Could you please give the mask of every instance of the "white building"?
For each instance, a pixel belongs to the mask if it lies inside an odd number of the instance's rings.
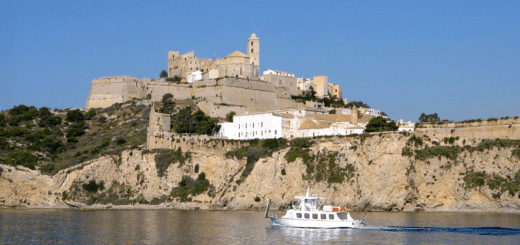
[[[217,135],[221,137],[225,137],[229,139],[245,140],[258,138],[259,139],[282,138],[282,117],[272,113],[263,113],[261,114],[248,114],[240,116],[233,116],[233,123],[221,123],[221,129]]]
[[[263,75],[270,75],[268,74],[276,75],[285,76],[294,77],[294,74],[293,73],[283,72],[285,71],[274,70],[268,69],[268,70],[263,72]]]
[[[311,86],[315,86],[313,82],[310,78],[297,78],[297,83],[298,89],[302,91],[309,91]],[[314,90],[317,88],[313,87]]]
[[[193,72],[189,74],[188,75],[187,79],[188,83],[193,83],[194,81],[201,80],[202,78],[202,72],[200,71],[197,71]]]
[[[415,130],[415,123],[411,122],[412,121],[404,122],[403,119],[400,119],[397,123],[397,124],[399,127],[398,131],[401,132],[405,131],[410,132],[416,131]]]
[[[249,114],[238,116],[233,116],[233,123],[221,123],[221,128],[217,136],[231,139],[244,140],[257,138],[262,139],[279,138],[281,137],[290,139],[295,138],[321,136],[363,134],[366,123],[351,124],[349,120],[350,116],[330,114],[325,110],[307,109],[290,109],[280,110],[270,113]]]

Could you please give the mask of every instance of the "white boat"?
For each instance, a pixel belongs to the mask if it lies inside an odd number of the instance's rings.
[[[291,227],[310,228],[357,228],[367,226],[367,220],[354,220],[347,211],[345,207],[324,206],[322,211],[318,209],[318,200],[323,198],[309,196],[309,189],[307,189],[306,196],[296,196],[295,198],[301,200],[297,209],[293,207],[287,211],[285,215],[280,214],[273,216],[269,216],[273,225],[278,225]],[[269,211],[270,201],[269,199],[266,212],[266,218]]]

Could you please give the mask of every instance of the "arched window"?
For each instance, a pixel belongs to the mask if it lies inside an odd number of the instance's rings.
[[[251,53],[253,53],[253,49],[251,49]]]
[[[253,41],[251,41],[251,45],[253,45]]]

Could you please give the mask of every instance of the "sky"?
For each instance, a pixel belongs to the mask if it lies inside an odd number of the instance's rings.
[[[0,10],[0,111],[21,104],[55,108],[81,108],[85,106],[92,80],[101,77],[127,75],[139,78],[157,78],[162,69],[167,70],[167,52],[174,49],[183,53],[195,50],[195,56],[202,58],[222,58],[236,50],[246,53],[246,41],[254,32],[260,40],[260,70],[277,69],[292,73],[299,77],[328,76],[328,81],[343,87],[343,97],[351,101],[362,101],[374,108],[386,112],[390,118],[417,121],[421,113],[438,113],[441,119],[461,121],[471,119],[512,116],[520,116],[520,1],[369,1],[115,1],[12,1],[2,3]]]

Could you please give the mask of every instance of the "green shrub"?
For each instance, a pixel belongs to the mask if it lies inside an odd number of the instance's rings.
[[[48,173],[52,172],[55,168],[55,166],[51,164],[45,164],[47,165],[42,165],[40,168],[41,171],[44,172],[48,172]]]
[[[95,110],[96,109],[91,109],[86,113],[84,115],[84,119],[87,120],[92,120],[97,114]]]
[[[104,182],[102,181],[98,184],[93,180],[92,180],[87,184],[83,184],[82,187],[85,190],[92,193],[96,193],[99,190],[103,190],[104,188]]]
[[[464,180],[467,186],[471,188],[472,187],[481,187],[485,185],[485,180],[484,178],[486,174],[484,173],[486,172],[474,172],[472,169],[470,172],[466,173]]]
[[[45,127],[45,128],[49,127],[53,127],[61,124],[62,122],[62,121],[61,117],[57,116],[50,115],[46,115],[41,117],[39,122],[38,125],[40,127]]]
[[[310,150],[306,149],[305,150],[298,147],[293,147],[286,153],[285,157],[287,161],[287,162],[291,162],[295,161],[298,158],[302,158],[302,159],[306,164],[310,159],[309,151]]]
[[[283,175],[286,175],[286,171],[284,167],[281,171],[282,176]]]
[[[233,116],[237,114],[233,111],[232,111],[226,114],[226,121],[229,122],[233,122]]]
[[[66,120],[70,122],[81,122],[85,120],[83,113],[78,109],[74,109],[76,110],[71,110],[67,111]]]
[[[308,148],[312,146],[314,142],[315,141],[312,141],[308,138],[297,138],[290,141],[290,145],[293,147],[304,148]]]
[[[185,156],[183,156],[181,148],[178,148],[177,151],[170,150],[166,150],[159,153],[154,156],[155,161],[158,174],[158,177],[162,177],[165,176],[166,170],[172,163],[178,162],[182,166],[186,160]]]
[[[350,147],[348,148],[355,151],[357,150],[357,145],[354,145]]]
[[[202,181],[206,179],[205,177],[205,173],[203,172],[201,172],[198,177],[199,178],[197,179]]]
[[[15,165],[20,165],[34,170],[37,163],[39,159],[37,156],[35,156],[28,152],[21,151],[17,151],[14,153],[9,155],[4,159],[4,163],[10,165],[17,166]]]
[[[2,114],[0,114],[0,127],[5,127],[7,122],[6,117]]]
[[[255,202],[260,202],[261,200],[257,195],[254,199]]]
[[[201,180],[201,174],[197,180],[194,180],[190,177],[186,175],[183,178],[179,184],[179,186],[172,189],[171,196],[175,197],[179,197],[181,198],[181,202],[188,201],[192,201],[188,198],[188,194],[193,196],[198,195],[202,193],[208,189],[210,185],[209,180],[205,179]]]
[[[126,143],[126,139],[120,137],[116,139],[116,144],[118,145],[122,145]]]
[[[422,146],[423,144],[423,142],[421,138],[420,137],[416,137],[414,134],[413,136],[409,138],[408,142],[413,143],[415,143],[415,146]]]
[[[431,147],[426,147],[423,149],[419,150],[415,150],[416,155],[416,159],[421,160],[425,160],[441,156],[443,156],[447,158],[452,160],[456,160],[457,156],[461,151],[463,149],[457,146],[433,146]]]
[[[196,164],[194,170],[195,173],[198,173],[199,171],[199,164]]]

